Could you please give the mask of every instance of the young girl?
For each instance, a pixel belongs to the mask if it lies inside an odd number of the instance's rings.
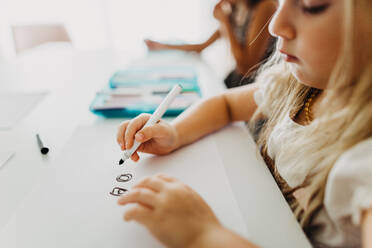
[[[372,247],[372,69],[372,2],[368,0],[281,0],[277,11],[270,24],[270,33],[278,38],[277,53],[259,76],[256,83],[235,89],[203,101],[187,110],[170,124],[162,121],[137,133],[149,117],[142,115],[121,125],[118,134],[118,141],[122,149],[131,148],[134,138],[143,143],[138,151],[156,154],[167,154],[206,135],[234,121],[266,119],[258,140],[258,146],[283,193],[297,218],[315,247]],[[119,201],[121,205],[134,204],[124,215],[126,221],[134,220],[144,225],[162,242],[169,247],[255,247],[255,245],[223,227],[200,196],[187,186],[175,179],[163,174],[142,179],[128,194],[123,195]],[[136,152],[131,159],[136,161],[140,158]]]
[[[178,50],[200,52],[206,48],[218,39],[224,36],[229,42],[231,51],[236,63],[236,68],[225,78],[225,83],[228,88],[239,86],[250,83],[254,80],[255,72],[258,64],[265,59],[272,53],[275,40],[270,36],[267,28],[267,24],[276,9],[276,2],[273,0],[221,0],[216,5],[213,12],[214,16],[220,23],[220,28],[214,32],[208,40],[200,44],[186,45],[174,45],[161,43],[150,40],[144,40],[150,50],[154,50],[173,49]],[[243,78],[246,73],[249,73],[248,77]]]

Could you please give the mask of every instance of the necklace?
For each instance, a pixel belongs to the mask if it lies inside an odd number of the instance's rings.
[[[309,124],[310,124],[313,119],[311,111],[311,104],[313,100],[320,92],[320,90],[313,88],[312,88],[310,96],[306,99],[304,107],[305,115],[305,119],[308,125]]]

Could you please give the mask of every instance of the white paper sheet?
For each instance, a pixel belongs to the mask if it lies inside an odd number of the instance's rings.
[[[205,138],[196,143],[179,150],[167,156],[154,156],[142,154],[141,162],[137,163],[126,161],[124,167],[119,166],[120,152],[119,148],[115,141],[116,127],[99,126],[87,127],[78,128],[60,156],[58,161],[46,175],[47,179],[40,183],[18,208],[0,234],[0,247],[34,248],[97,247],[163,247],[143,227],[135,223],[128,223],[121,220],[125,209],[117,204],[117,198],[109,194],[113,187],[117,186],[129,189],[133,184],[144,176],[150,175],[161,172],[177,177],[200,193],[212,208],[223,225],[247,237],[247,230],[232,192],[216,147],[211,136]],[[133,173],[133,179],[127,183],[116,182],[116,177],[123,173]]]
[[[14,154],[14,152],[13,151],[1,150],[0,151],[0,168],[4,166],[11,158]]]
[[[0,129],[9,129],[13,127],[19,120],[30,112],[37,104],[39,102],[46,96],[46,93],[39,93],[5,92],[0,92]]]

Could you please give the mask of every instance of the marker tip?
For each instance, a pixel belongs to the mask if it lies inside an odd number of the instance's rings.
[[[43,155],[46,155],[49,151],[49,149],[45,147],[42,147],[44,148],[40,148],[42,149],[40,150]]]

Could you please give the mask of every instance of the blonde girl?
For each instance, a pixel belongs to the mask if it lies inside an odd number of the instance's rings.
[[[262,71],[254,84],[228,91],[221,95],[204,100],[190,108],[171,123],[162,121],[137,133],[149,117],[142,115],[120,126],[117,139],[122,149],[131,147],[134,139],[143,143],[138,151],[162,155],[167,154],[206,135],[234,121],[250,121],[252,125],[261,119],[265,120],[258,139],[258,147],[272,173],[298,220],[315,247],[372,247],[372,14],[372,2],[368,0],[280,0],[278,8],[270,24],[270,33],[278,38],[276,53]],[[196,192],[174,178],[164,175],[156,175],[142,180],[127,194],[120,198],[119,205],[133,204],[126,212],[123,219],[136,221],[147,227],[151,233],[168,247],[256,247],[254,244],[221,226],[212,211]],[[136,161],[140,158],[136,152],[131,158]]]

